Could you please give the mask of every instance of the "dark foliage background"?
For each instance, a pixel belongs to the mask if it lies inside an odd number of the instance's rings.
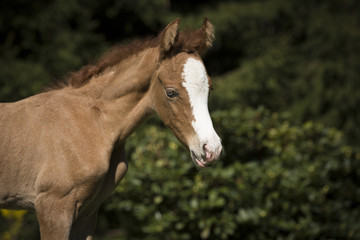
[[[213,48],[204,59],[209,73],[214,80],[215,90],[209,100],[215,127],[224,141],[226,156],[215,167],[199,171],[194,167],[187,152],[156,118],[151,119],[130,138],[127,146],[130,159],[130,170],[123,181],[102,207],[97,230],[97,239],[360,239],[359,179],[360,157],[358,140],[360,136],[360,110],[360,2],[356,0],[317,0],[313,1],[261,0],[218,1],[124,0],[119,1],[1,0],[0,5],[0,101],[16,101],[34,94],[87,63],[92,62],[108,47],[117,43],[125,44],[134,38],[157,34],[166,24],[177,17],[181,17],[181,28],[199,28],[205,15],[216,26],[216,40]],[[35,214],[0,210],[0,239],[38,239],[38,232]]]

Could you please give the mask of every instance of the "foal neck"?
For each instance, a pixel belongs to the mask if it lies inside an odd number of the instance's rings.
[[[129,58],[123,60],[119,63],[106,69],[100,74],[92,78],[89,83],[82,87],[80,91],[81,93],[93,98],[108,101],[115,101],[130,94],[137,93],[144,93],[149,87],[152,76],[157,69],[156,48],[150,48],[141,52],[128,57]]]
[[[105,121],[105,125],[118,141],[123,142],[135,129],[143,120],[153,112],[149,91],[151,80],[157,68],[156,48],[149,48],[122,61],[118,64],[107,69],[101,74],[92,78],[89,83],[79,89],[80,93],[91,98]]]

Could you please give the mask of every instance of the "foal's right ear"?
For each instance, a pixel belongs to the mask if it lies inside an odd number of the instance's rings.
[[[159,48],[160,52],[160,57],[162,58],[171,48],[174,45],[175,39],[178,33],[179,25],[180,18],[177,18],[166,26],[165,30],[161,33],[160,38]]]

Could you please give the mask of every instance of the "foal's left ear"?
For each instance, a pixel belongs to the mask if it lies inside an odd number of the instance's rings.
[[[212,47],[213,42],[215,38],[214,31],[214,27],[212,23],[205,17],[203,21],[203,25],[202,26],[198,31],[202,36],[202,43],[198,48],[198,52],[202,55],[210,48]]]
[[[159,49],[160,53],[160,57],[163,57],[171,48],[174,45],[175,39],[178,33],[179,25],[180,18],[177,18],[166,26],[165,30],[161,33],[160,40]]]
[[[215,38],[214,31],[214,27],[212,23],[205,17],[203,22],[202,31],[204,32],[205,38],[205,44],[206,48],[208,48],[212,47],[212,44]]]

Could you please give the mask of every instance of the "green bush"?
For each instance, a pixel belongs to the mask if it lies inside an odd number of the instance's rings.
[[[333,128],[327,128],[309,121],[300,126],[293,126],[287,121],[288,117],[260,108],[258,109],[234,109],[230,111],[218,111],[213,114],[214,123],[219,129],[227,154],[216,166],[202,170],[197,170],[190,159],[188,152],[181,147],[173,135],[162,127],[154,126],[141,129],[129,140],[128,151],[130,162],[130,167],[126,177],[103,207],[101,214],[103,220],[107,219],[109,227],[121,227],[127,239],[356,239],[360,238],[360,226],[357,222],[360,217],[360,191],[359,184],[360,154],[343,145],[342,134]]]
[[[330,125],[343,131],[348,144],[357,147],[360,131],[358,127],[360,94],[360,43],[360,1],[350,0],[287,1],[282,0],[228,1],[151,1],[88,1],[86,5],[79,1],[36,1],[2,0],[0,4],[0,76],[0,101],[15,101],[38,92],[46,85],[94,59],[108,46],[117,42],[126,43],[132,38],[156,33],[170,21],[180,16],[182,27],[199,28],[202,16],[207,16],[216,27],[216,42],[205,58],[207,69],[214,78],[214,89],[210,105],[214,110],[214,123],[223,139],[227,155],[215,167],[199,171],[194,166],[187,152],[169,132],[158,125],[141,128],[129,141],[130,171],[111,197],[103,206],[98,223],[98,233],[106,232],[110,228],[120,228],[118,235],[131,239],[360,239],[359,226],[359,153],[346,146],[341,134]],[[24,217],[20,233],[12,234],[20,239],[39,239],[34,213]],[[0,215],[0,236],[11,228],[7,219]],[[255,108],[260,105],[272,110],[258,109],[241,109],[245,106]],[[218,111],[236,105],[238,109]],[[307,120],[322,122],[324,126],[314,123]]]

